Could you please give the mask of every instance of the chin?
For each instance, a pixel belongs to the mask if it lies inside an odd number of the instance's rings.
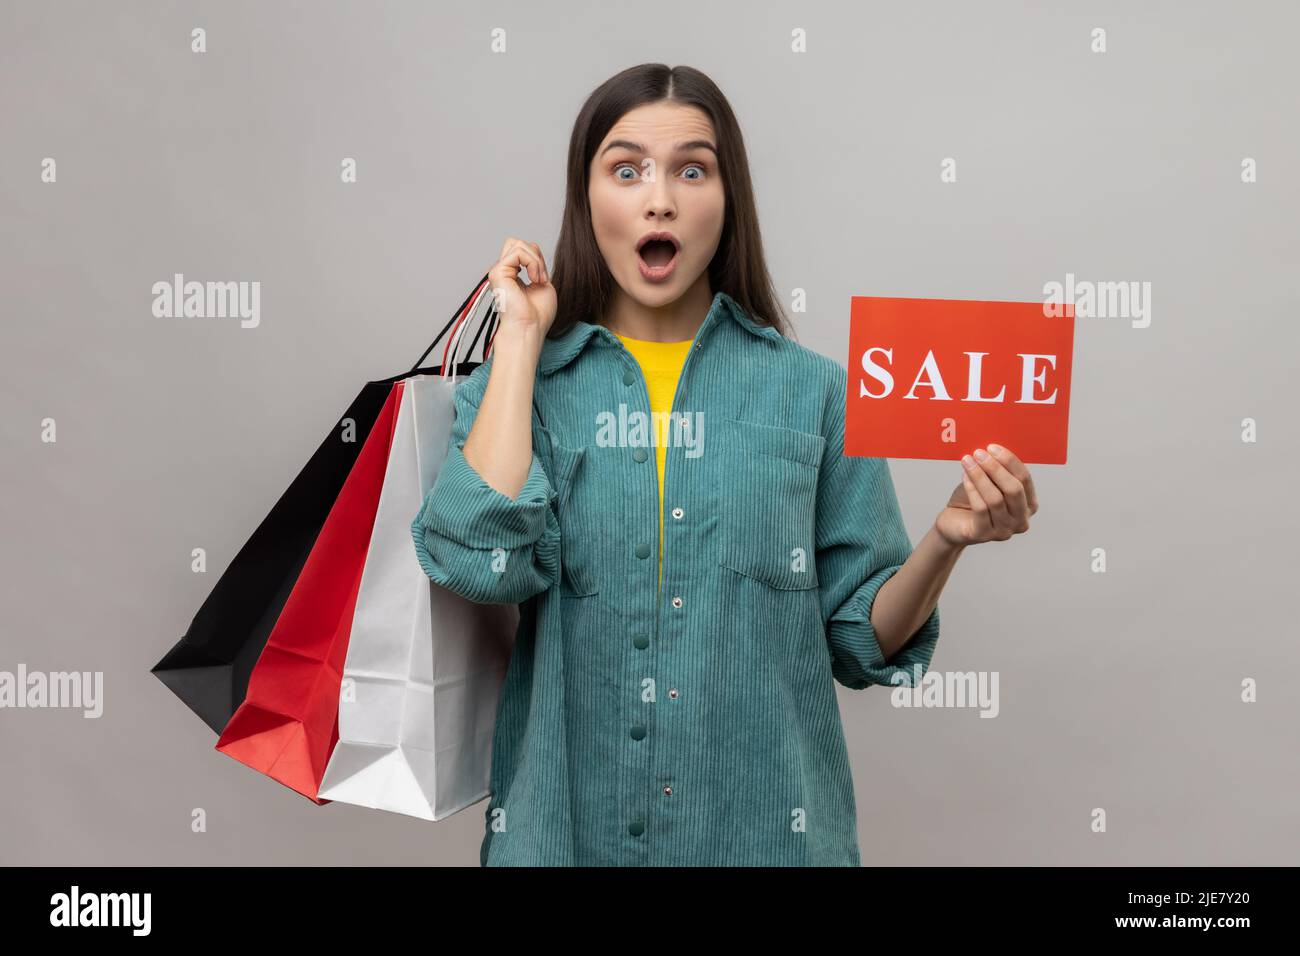
[[[680,298],[686,287],[681,284],[678,277],[674,276],[664,283],[652,283],[647,281],[638,273],[632,277],[632,285],[624,287],[629,296],[641,305],[653,308],[657,308],[670,304]]]

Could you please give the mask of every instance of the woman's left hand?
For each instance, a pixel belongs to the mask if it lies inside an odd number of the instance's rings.
[[[946,506],[937,517],[934,526],[939,535],[951,545],[961,546],[995,540],[1002,541],[1029,530],[1029,519],[1038,509],[1037,495],[1027,467],[1006,448],[990,444],[987,449],[977,449],[974,457],[967,455],[962,460],[963,477]]]

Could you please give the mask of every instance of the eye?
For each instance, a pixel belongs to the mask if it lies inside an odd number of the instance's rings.
[[[642,172],[633,164],[625,162],[616,165],[613,170],[615,178],[623,182],[633,182],[642,178]],[[699,175],[685,177],[691,181],[697,181],[705,177],[707,171],[701,164],[695,163],[686,167],[683,171],[683,176],[693,170]],[[626,169],[631,174],[627,177],[620,174]]]

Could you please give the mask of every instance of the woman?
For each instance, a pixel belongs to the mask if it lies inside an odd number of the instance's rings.
[[[787,338],[764,260],[742,136],[726,98],[702,72],[649,63],[617,74],[590,95],[570,141],[567,202],[552,275],[538,244],[509,237],[489,275],[502,315],[490,358],[458,387],[450,455],[412,525],[417,555],[431,580],[475,602],[520,604],[521,621],[497,716],[482,865],[860,865],[853,786],[834,688],[916,681],[929,665],[939,633],[938,596],[963,547],[1025,531],[1036,504],[1028,471],[1009,451],[992,446],[967,459],[961,484],[914,551],[907,539],[886,460],[843,456],[846,369]]]

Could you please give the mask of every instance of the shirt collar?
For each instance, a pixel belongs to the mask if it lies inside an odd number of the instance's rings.
[[[616,335],[602,325],[590,323],[579,320],[564,334],[558,338],[546,340],[539,357],[538,370],[542,375],[549,375],[566,365],[578,355],[593,337],[597,336],[609,343],[623,347]],[[732,320],[755,336],[768,339],[782,339],[780,332],[772,327],[754,322],[735,301],[732,297],[721,290],[715,294],[705,319],[696,335],[696,340],[700,341],[708,329],[719,321]]]

